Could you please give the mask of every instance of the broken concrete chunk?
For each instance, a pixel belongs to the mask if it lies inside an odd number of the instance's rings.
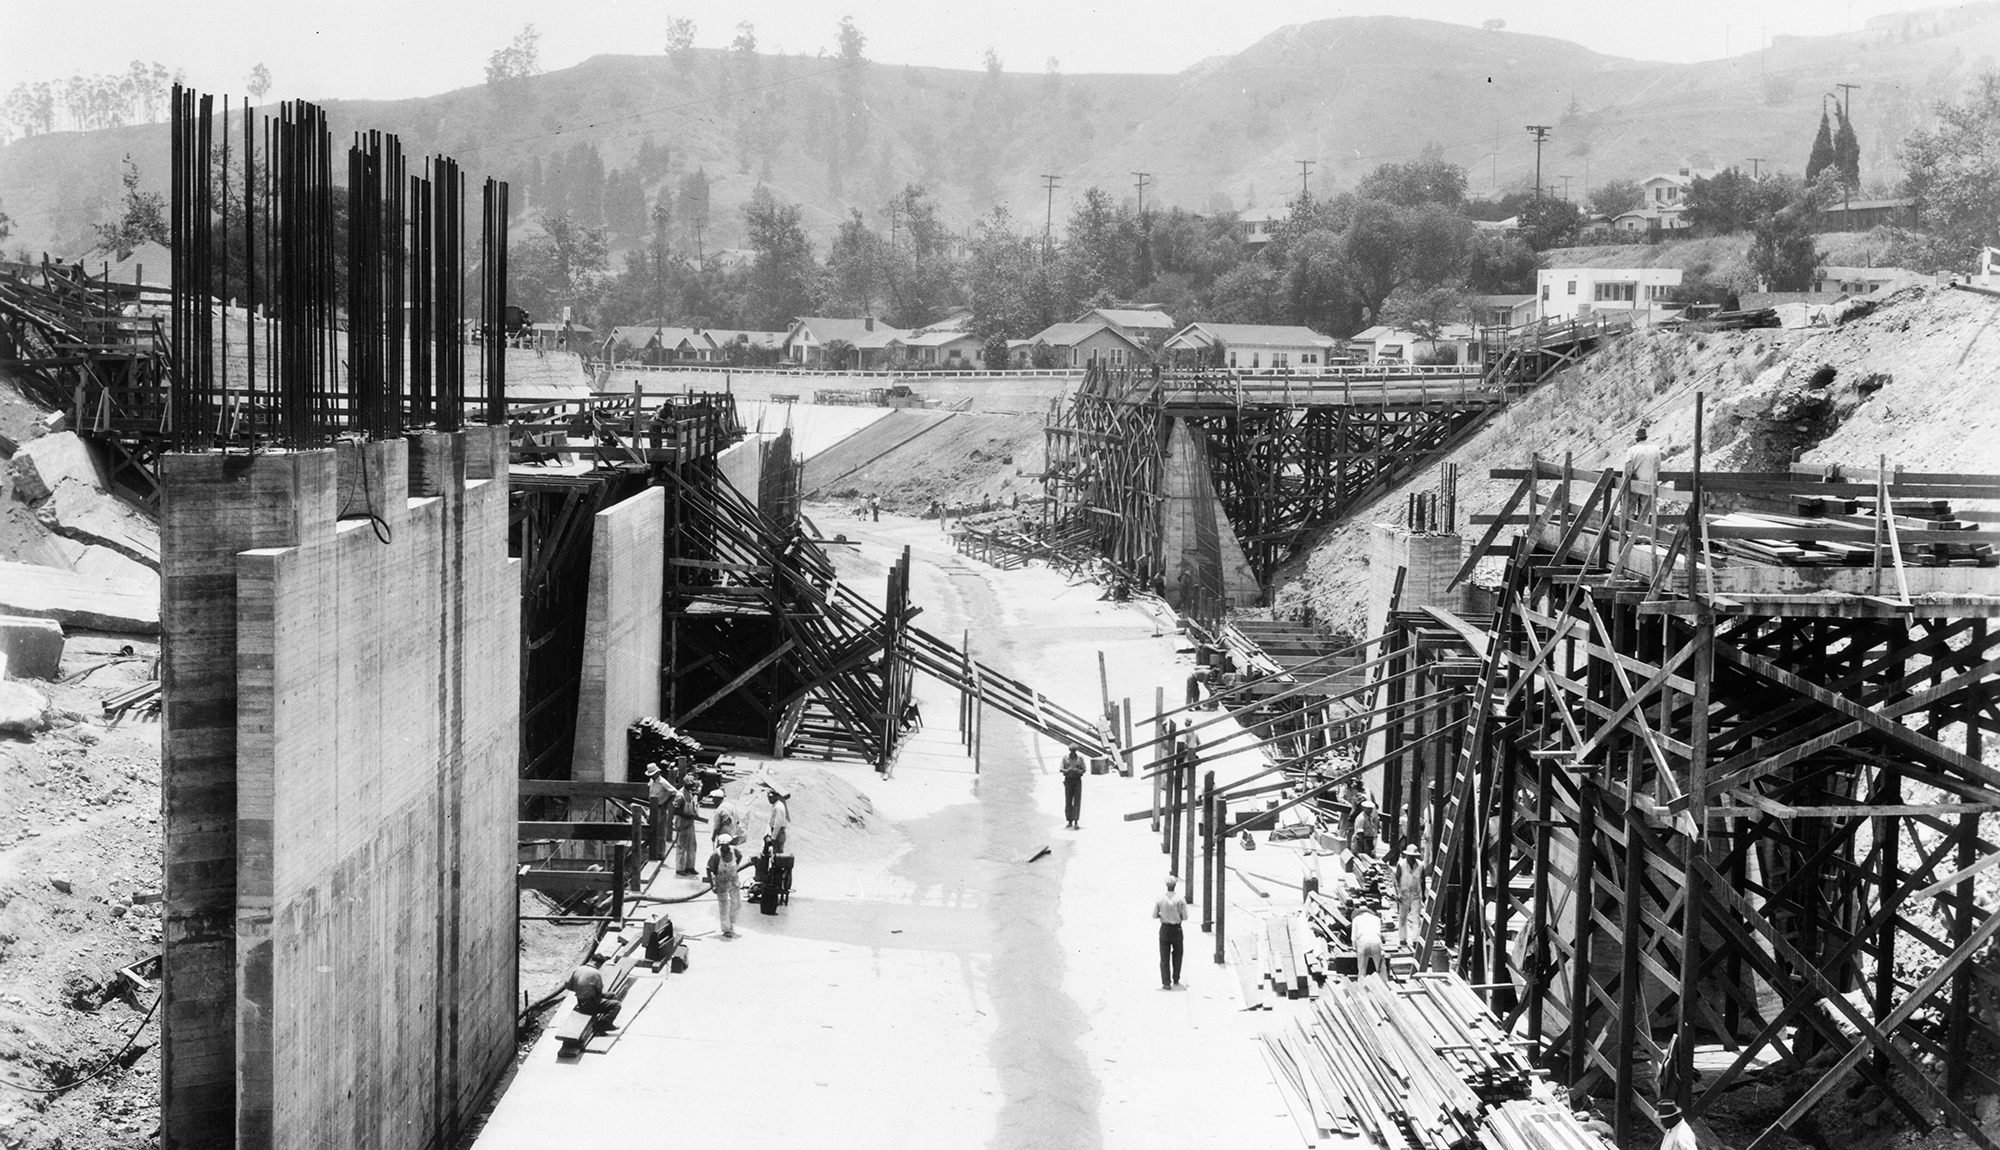
[[[0,614],[0,658],[4,658],[5,671],[11,678],[52,680],[58,678],[65,637],[61,624],[55,620]]]
[[[67,876],[62,874],[51,874],[48,878],[50,885],[59,891],[66,894],[73,893],[73,884]]]
[[[0,734],[31,734],[46,728],[49,702],[45,696],[22,683],[13,681],[0,681]]]

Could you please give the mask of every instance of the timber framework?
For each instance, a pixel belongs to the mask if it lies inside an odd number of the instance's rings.
[[[2000,589],[1991,533],[1957,517],[1965,501],[2000,499],[2000,476],[1813,467],[1774,474],[1665,474],[1657,486],[1541,462],[1497,475],[1520,483],[1459,571],[1504,560],[1489,616],[1433,608],[1392,611],[1383,654],[1393,683],[1384,720],[1384,818],[1405,840],[1426,842],[1432,865],[1423,941],[1429,957],[1493,988],[1492,1007],[1577,1096],[1609,1095],[1620,1141],[1653,1127],[1657,1100],[1672,1099],[1700,1117],[1735,1084],[1769,1064],[1799,1077],[1803,1093],[1749,1145],[1761,1150],[1855,1072],[1917,1129],[1947,1124],[1985,1147],[1993,1144],[1959,1102],[1968,1086],[2000,1090],[1972,1055],[2000,1048],[2000,1034],[1974,1001],[1994,977],[1975,960],[2000,930],[2000,916],[1974,902],[1974,878],[2000,861],[1978,818],[2000,810],[2000,774],[1981,760],[1996,714]],[[1509,525],[1521,532],[1504,556],[1494,542]]]

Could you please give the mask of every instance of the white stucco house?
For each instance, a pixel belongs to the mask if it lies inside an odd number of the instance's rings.
[[[1303,326],[1208,323],[1190,323],[1167,339],[1162,346],[1164,351],[1178,356],[1205,353],[1220,343],[1224,367],[1249,371],[1272,370],[1318,371],[1330,361],[1339,359],[1340,342]]]
[[[1609,311],[1638,312],[1664,317],[1679,312],[1679,306],[1668,301],[1668,293],[1683,282],[1681,268],[1555,268],[1537,272],[1536,318],[1543,321],[1587,318],[1596,313]]]

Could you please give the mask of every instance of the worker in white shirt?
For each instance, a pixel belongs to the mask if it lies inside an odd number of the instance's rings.
[[[1160,922],[1159,933],[1160,975],[1163,990],[1179,984],[1182,964],[1184,943],[1182,924],[1187,920],[1189,912],[1186,900],[1177,890],[1177,878],[1170,874],[1165,879],[1166,891],[1156,902],[1152,916]]]
[[[773,845],[773,854],[781,854],[785,852],[789,820],[788,797],[773,788],[766,793],[770,803],[770,835]]]
[[[1655,1104],[1655,1113],[1665,1133],[1659,1150],[1698,1150],[1699,1143],[1696,1133],[1676,1102],[1663,1100]]]
[[[1651,485],[1658,483],[1660,474],[1661,454],[1659,446],[1649,441],[1647,428],[1642,425],[1636,430],[1634,442],[1628,449],[1624,462],[1623,473],[1628,486],[1626,502],[1630,514],[1645,515],[1651,510],[1653,495]],[[1643,492],[1631,488],[1635,484],[1649,485]]]
[[[1350,938],[1357,957],[1357,977],[1365,977],[1371,974],[1379,974],[1386,979],[1387,971],[1380,914],[1374,902],[1368,899],[1360,899],[1355,902],[1350,917]]]

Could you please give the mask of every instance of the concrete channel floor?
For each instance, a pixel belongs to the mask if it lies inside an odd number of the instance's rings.
[[[1063,829],[1058,745],[990,712],[979,775],[957,741],[955,693],[919,675],[917,688],[927,726],[908,740],[887,780],[861,764],[832,764],[907,841],[887,859],[799,859],[792,902],[771,918],[746,905],[735,940],[720,939],[712,897],[673,908],[676,924],[696,938],[686,973],[639,977],[619,1031],[574,1061],[559,1061],[548,1033],[529,1053],[475,1143],[479,1150],[547,1150],[585,1137],[600,1144],[783,1147],[1191,1148],[1296,1145],[1302,1140],[1254,1039],[1284,1014],[1243,1010],[1233,971],[1213,963],[1214,936],[1189,926],[1182,990],[1160,989],[1152,905],[1167,870],[1156,834],[1123,814],[1148,808],[1152,790],[1144,776],[1087,775],[1080,831]],[[1135,713],[1151,714],[1156,685],[1175,703],[1192,663],[1140,608],[1098,601],[1098,590],[1039,566],[1006,573],[956,555],[931,523],[891,517],[866,525],[825,507],[819,525],[860,543],[832,549],[848,582],[875,588],[900,547],[912,545],[918,624],[956,640],[968,629],[976,655],[1087,716],[1099,711],[1098,651],[1105,652],[1112,698],[1132,697]],[[1232,936],[1275,905],[1230,882]],[[1256,768],[1254,754],[1211,760],[1223,780]],[[687,894],[693,882],[666,875],[652,893]],[[1213,730],[1247,740],[1231,722]]]

